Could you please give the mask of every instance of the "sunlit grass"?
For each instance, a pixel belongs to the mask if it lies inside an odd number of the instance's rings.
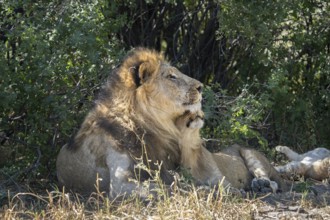
[[[193,188],[185,191],[177,188],[172,191],[171,196],[163,196],[162,199],[152,199],[149,201],[143,201],[134,195],[121,200],[118,199],[110,200],[106,193],[94,193],[87,197],[72,193],[55,190],[50,192],[46,191],[43,195],[31,193],[19,193],[8,199],[8,203],[1,207],[1,219],[216,219],[250,219],[255,207],[256,202],[246,201],[235,196],[231,195],[231,193],[223,189],[214,190]]]
[[[296,214],[299,212],[307,213],[303,210],[312,210],[316,207],[320,207],[323,211],[320,215],[330,216],[330,209],[328,208],[328,200],[317,201],[317,205],[313,204],[308,192],[303,193],[291,192],[275,195],[274,198],[280,198],[288,202],[281,205],[277,203],[272,204],[262,201],[270,195],[257,196],[248,194],[250,196],[244,197],[238,196],[235,192],[221,186],[216,189],[212,189],[205,187],[196,187],[192,185],[181,185],[172,185],[170,196],[168,193],[168,188],[160,184],[157,190],[158,198],[154,198],[154,193],[150,194],[150,198],[143,200],[136,195],[127,196],[123,198],[110,199],[107,193],[103,192],[94,193],[88,196],[84,196],[54,187],[50,190],[34,192],[16,193],[16,194],[8,192],[7,201],[2,200],[0,211],[0,219],[91,219],[200,219],[253,219],[257,218],[260,219],[277,211],[277,215],[285,216],[288,214]]]

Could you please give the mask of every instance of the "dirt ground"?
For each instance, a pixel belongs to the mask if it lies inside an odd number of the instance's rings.
[[[309,187],[305,192],[297,192],[293,191],[284,193],[272,194],[259,198],[264,202],[258,208],[254,215],[254,219],[320,219],[330,219],[330,185],[327,183],[315,183]]]

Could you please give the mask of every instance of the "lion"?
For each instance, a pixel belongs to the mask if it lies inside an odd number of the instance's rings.
[[[135,194],[145,199],[157,187],[157,183],[140,184],[153,177],[153,172],[157,172],[164,185],[170,185],[175,179],[173,173],[181,167],[190,171],[194,180],[199,184],[215,186],[221,183],[225,186],[241,188],[249,187],[253,178],[256,186],[260,188],[272,188],[273,192],[277,190],[277,179],[270,181],[274,175],[268,162],[262,155],[254,151],[236,146],[230,149],[231,153],[212,154],[205,147],[199,133],[204,123],[201,101],[202,101],[202,83],[185,75],[167,61],[160,52],[144,48],[138,48],[131,51],[123,61],[121,65],[110,74],[108,80],[102,88],[94,106],[87,115],[77,133],[69,143],[63,146],[58,155],[56,164],[58,180],[60,185],[72,190],[84,193],[88,193],[98,190],[108,192],[110,197]],[[141,162],[148,170],[142,169]]]
[[[330,177],[330,150],[323,148],[317,148],[302,154],[299,154],[288,147],[279,145],[275,149],[279,152],[285,154],[287,158],[291,161],[285,165],[275,167],[277,171],[287,177],[289,177],[293,174],[295,174],[309,178],[317,180],[322,180],[326,179]]]

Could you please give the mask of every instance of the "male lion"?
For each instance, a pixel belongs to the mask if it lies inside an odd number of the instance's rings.
[[[69,188],[83,192],[94,192],[97,176],[99,190],[109,192],[111,196],[116,196],[135,192],[142,197],[147,196],[146,188],[138,183],[149,178],[151,173],[139,168],[142,161],[151,171],[159,170],[162,181],[166,184],[171,184],[173,180],[171,172],[181,166],[189,170],[197,183],[215,185],[222,181],[224,185],[231,185],[241,188],[249,187],[253,176],[261,180],[253,182],[267,188],[277,189],[277,184],[269,180],[275,175],[266,159],[256,152],[236,146],[232,148],[233,154],[211,154],[203,145],[198,131],[203,125],[203,114],[201,110],[201,97],[202,83],[183,74],[165,60],[161,54],[149,49],[139,48],[130,52],[118,69],[111,73],[96,102],[94,107],[86,117],[74,139],[62,148],[57,159],[57,172],[59,183]],[[151,184],[148,189],[152,189],[156,186]]]
[[[326,179],[330,177],[330,150],[323,148],[317,148],[302,154],[297,153],[288,147],[280,145],[276,147],[276,151],[280,152],[286,155],[286,156],[291,162],[285,165],[275,167],[277,171],[289,177],[292,174],[296,174],[301,175],[307,178],[311,178],[317,180],[322,180]]]

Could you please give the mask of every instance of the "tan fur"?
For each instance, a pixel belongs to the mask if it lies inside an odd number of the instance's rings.
[[[212,154],[204,147],[199,131],[203,124],[203,113],[201,109],[201,83],[183,74],[167,62],[161,54],[149,49],[138,48],[129,53],[119,68],[111,73],[98,98],[93,109],[87,115],[78,132],[70,143],[62,147],[57,159],[57,175],[60,184],[70,189],[88,193],[95,190],[96,181],[101,191],[108,191],[112,197],[135,192],[142,197],[148,196],[148,190],[154,188],[153,183],[147,188],[138,182],[149,179],[152,172],[157,170],[161,164],[160,176],[164,183],[169,184],[174,180],[170,170],[176,170],[181,166],[190,170],[197,183],[215,185],[222,181],[224,185],[233,185],[240,188],[244,188],[250,184],[250,176],[260,178],[254,170],[248,170],[254,166],[246,166],[249,162],[244,160],[248,158],[241,155],[228,157],[223,154]],[[150,172],[140,168],[140,162],[149,168]],[[232,172],[237,178],[231,179]],[[270,177],[267,169],[266,178]],[[231,168],[241,167],[235,171]],[[238,183],[241,179],[245,184]],[[227,160],[226,164],[222,163]]]
[[[111,74],[93,108],[86,117],[74,139],[62,148],[57,159],[57,173],[60,184],[72,189],[82,192],[90,192],[95,191],[96,177],[99,176],[100,191],[109,191],[111,195],[129,194],[135,191],[143,196],[145,192],[145,188],[129,180],[136,179],[142,181],[150,178],[149,173],[139,168],[138,164],[142,162],[151,170],[157,170],[161,163],[160,176],[164,182],[169,184],[174,180],[169,171],[179,169],[181,157],[181,145],[200,144],[200,139],[195,142],[188,139],[181,139],[182,135],[174,123],[176,119],[187,111],[196,111],[201,109],[201,83],[183,74],[168,63],[160,53],[148,49],[138,48],[129,53],[119,68]],[[208,170],[203,170],[195,173],[204,173]],[[197,166],[193,169],[201,169]],[[150,189],[154,188],[151,184]]]
[[[307,178],[311,178],[317,180],[321,180],[326,179],[330,177],[330,150],[323,148],[317,148],[302,154],[299,154],[286,146],[277,146],[276,149],[277,151],[286,155],[291,162],[285,165],[276,167],[277,171],[288,177],[294,174],[303,176]]]
[[[182,146],[182,163],[184,167],[191,168],[191,172],[194,177],[198,176],[199,180],[202,179],[215,183],[221,179],[224,185],[228,185],[240,189],[245,189],[264,192],[275,192],[280,189],[284,191],[288,189],[288,186],[275,169],[261,153],[254,150],[242,147],[236,144],[225,149],[224,151],[211,154],[201,143],[200,137],[198,131],[202,124],[200,121],[203,117],[203,112],[197,112],[195,113],[187,112],[176,120],[177,127],[182,131],[183,139],[187,138],[198,144]],[[209,172],[201,173],[196,173],[196,171],[201,171],[201,169],[194,169],[197,165],[201,168],[206,164],[198,164],[201,160],[196,159],[199,157],[203,157],[202,161],[208,161],[205,168]],[[210,178],[210,172],[212,176],[217,178]]]

